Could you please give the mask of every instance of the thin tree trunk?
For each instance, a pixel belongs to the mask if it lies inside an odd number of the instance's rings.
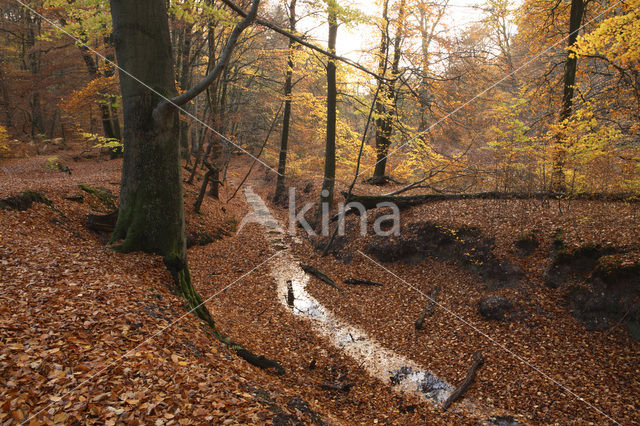
[[[584,0],[572,0],[570,14],[568,45],[569,51],[568,51],[564,74],[562,105],[559,116],[559,121],[561,124],[571,116],[573,107],[574,88],[577,69],[577,57],[571,50],[577,39],[584,14],[585,7]],[[564,168],[566,161],[566,148],[563,144],[562,137],[562,132],[557,137],[554,155],[555,156],[552,174],[552,191],[565,192],[566,188]]]
[[[386,150],[383,146],[388,146],[389,136],[389,132],[386,126],[387,123],[388,109],[386,102],[388,91],[387,83],[379,78],[378,84],[383,95],[379,97],[375,107],[378,116],[375,121],[376,133],[375,139],[376,155],[376,160],[372,183],[384,183],[384,179],[386,164]],[[378,75],[385,76],[387,72],[388,55],[389,45],[389,28],[388,5],[388,0],[385,0],[383,7],[383,17],[385,21],[385,26],[382,30],[380,48],[380,54],[378,71]]]
[[[332,206],[335,183],[336,163],[335,153],[336,155],[335,143],[336,137],[337,105],[336,62],[333,58],[329,58],[327,66],[327,119],[326,138],[325,155],[324,178],[321,195],[321,204],[327,203],[329,208]],[[337,3],[333,0],[328,1],[329,25],[328,49],[330,53],[335,54],[338,28],[337,10]]]
[[[377,158],[373,176],[373,183],[383,184],[386,180],[386,171],[387,159],[393,128],[393,115],[396,107],[397,97],[395,82],[392,80],[387,84],[385,90],[386,100],[382,99],[380,103],[381,107],[380,109],[381,117],[377,120],[376,145]],[[401,0],[399,7],[399,13],[394,43],[394,50],[392,64],[392,78],[395,78],[399,73],[399,67],[401,56],[401,46],[404,35],[405,5],[405,0]]]
[[[191,85],[191,75],[190,58],[192,35],[192,26],[188,26],[184,29],[182,37],[183,39],[180,55],[180,73],[179,80],[181,88],[184,90]],[[183,159],[189,159],[189,138],[190,126],[188,122],[180,120],[180,140],[181,154]],[[188,112],[193,112],[190,104],[184,105]]]
[[[281,139],[276,187],[274,198],[276,202],[280,201],[283,194],[284,194],[287,156],[291,115],[292,93],[292,84],[294,61],[293,63],[294,47],[295,45],[293,39],[289,39],[287,72],[284,90],[284,95],[285,99]],[[296,29],[296,0],[291,0],[289,7],[289,13],[290,31],[295,33]]]
[[[114,106],[116,102],[116,96],[110,96],[110,107],[109,111],[111,123],[111,127],[113,131],[113,137],[118,140],[122,140],[121,126],[120,125],[117,108]]]
[[[32,96],[30,101],[31,113],[31,135],[33,139],[38,135],[44,134],[44,122],[42,114],[42,110],[39,92],[34,92]]]
[[[0,104],[4,111],[4,116],[5,118],[4,123],[5,127],[9,128],[13,127],[12,116],[10,108],[10,102],[5,75],[4,68],[5,64],[3,60],[0,59]]]
[[[55,108],[50,127],[48,128],[50,129],[48,135],[49,139],[54,139],[55,133],[55,128],[57,124],[59,115],[59,111],[58,108]]]
[[[99,106],[101,117],[101,121],[103,129],[104,137],[112,139],[121,140],[122,138],[121,130],[116,108],[113,106],[115,102],[115,96],[110,96],[108,99],[110,105],[102,103]],[[88,72],[92,79],[98,78],[99,67],[87,46],[80,46],[80,51]],[[113,71],[108,71],[104,73],[106,77],[110,77],[113,73]]]

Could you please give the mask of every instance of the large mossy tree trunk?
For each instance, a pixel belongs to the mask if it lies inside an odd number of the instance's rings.
[[[120,199],[120,212],[111,241],[118,244],[117,249],[124,252],[141,251],[163,255],[173,265],[186,264],[185,230],[177,115],[175,108],[163,114],[154,114],[155,109],[166,100],[157,93],[169,98],[176,94],[174,79],[173,59],[167,15],[166,4],[163,0],[111,0],[115,44],[120,73],[124,119],[124,142],[125,146]]]
[[[218,329],[202,298],[194,288],[187,263],[184,210],[177,108],[192,100],[220,76],[241,33],[255,20],[260,0],[253,0],[251,10],[247,17],[235,27],[214,70],[188,91],[176,96],[173,59],[165,0],[110,0],[116,50],[119,65],[124,117],[124,156],[119,215],[111,240],[115,249],[123,252],[142,251],[161,255],[174,280],[175,289],[188,303],[191,311],[210,326],[215,337],[229,346],[246,361],[261,368],[272,368],[281,373],[285,370],[278,363],[252,353],[223,335]]]

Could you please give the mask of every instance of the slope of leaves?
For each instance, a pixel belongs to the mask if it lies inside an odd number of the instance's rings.
[[[338,283],[350,277],[384,283],[382,287],[342,286],[349,294],[345,297],[317,280],[311,280],[310,291],[315,297],[341,317],[366,330],[384,345],[417,361],[451,383],[458,383],[464,378],[474,352],[481,351],[488,358],[467,396],[479,403],[504,409],[514,414],[519,421],[539,423],[593,422],[605,425],[610,419],[598,412],[595,407],[623,424],[636,422],[640,384],[637,379],[640,362],[637,342],[633,342],[622,323],[602,332],[586,332],[582,324],[567,311],[565,299],[567,289],[549,289],[544,284],[543,272],[551,262],[551,248],[557,231],[562,230],[564,242],[571,249],[591,244],[626,248],[625,262],[639,262],[638,204],[568,201],[546,203],[538,201],[467,200],[441,202],[412,208],[401,215],[403,228],[409,223],[435,222],[449,229],[475,227],[488,237],[495,239],[494,253],[523,269],[527,279],[518,287],[497,291],[516,303],[516,311],[511,322],[484,322],[477,311],[478,301],[487,294],[479,277],[461,269],[459,262],[428,258],[417,264],[391,263],[382,264],[406,283],[360,255],[358,251],[363,251],[372,238],[357,236],[357,218],[348,219],[351,231],[346,240],[339,241],[341,256],[348,264],[333,257],[321,258],[309,240],[294,246],[297,255],[327,273]],[[429,300],[421,294],[429,294],[437,286],[441,287],[438,300],[449,312],[438,306],[421,331],[415,331],[414,324]],[[531,257],[517,258],[514,242],[534,231],[541,243]],[[372,225],[378,211],[369,215],[369,235],[373,235]],[[580,401],[576,395],[584,398],[591,406]],[[280,210],[281,218],[287,212]],[[359,193],[370,189],[360,188]]]
[[[423,423],[435,418],[458,424],[466,422],[455,413],[443,417],[426,403],[399,396],[391,388],[368,377],[363,369],[327,342],[314,335],[304,322],[293,318],[275,298],[275,286],[266,263],[252,273],[253,268],[273,255],[273,250],[258,236],[261,231],[252,224],[238,235],[188,250],[195,283],[223,332],[250,349],[282,362],[289,374],[280,377],[252,367],[236,357],[212,337],[196,317],[186,313],[184,301],[170,291],[170,277],[159,257],[137,253],[124,255],[111,252],[104,244],[105,238],[86,230],[86,214],[91,212],[90,204],[64,198],[79,194],[78,183],[118,192],[120,161],[72,161],[70,155],[60,158],[74,170],[72,176],[41,167],[45,157],[5,161],[0,167],[0,196],[5,197],[27,189],[40,191],[53,201],[53,208],[39,203],[26,211],[0,210],[0,263],[2,270],[0,297],[0,421],[7,424],[28,423],[140,424],[311,423],[337,424],[358,422]],[[223,228],[232,235],[235,221],[247,210],[242,197],[224,206],[210,198],[203,204],[203,215],[194,215],[192,205],[196,195],[196,187],[186,185],[187,227],[205,232]],[[334,381],[341,376],[354,385],[349,392],[329,391],[323,386]],[[232,170],[232,180],[243,174]]]

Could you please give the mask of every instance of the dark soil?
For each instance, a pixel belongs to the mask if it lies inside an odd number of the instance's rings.
[[[365,252],[372,255],[382,262],[404,262],[412,264],[416,264],[429,257],[447,261],[452,261],[456,262],[465,269],[481,278],[488,290],[517,287],[525,278],[524,270],[505,259],[501,259],[493,253],[494,244],[493,240],[484,236],[479,229],[470,227],[450,228],[430,222],[423,223],[411,223],[402,230],[401,236],[396,238],[376,237],[365,247]]]

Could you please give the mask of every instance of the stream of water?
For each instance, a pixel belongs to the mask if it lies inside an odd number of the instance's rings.
[[[372,376],[392,386],[396,389],[414,395],[419,395],[440,405],[455,388],[415,362],[383,346],[363,330],[347,323],[337,317],[310,294],[306,288],[310,278],[302,269],[290,251],[285,231],[271,213],[261,197],[254,192],[251,187],[246,187],[244,191],[248,204],[252,207],[253,211],[250,221],[262,224],[267,238],[273,248],[280,251],[279,256],[275,257],[271,263],[271,273],[277,284],[277,299],[295,315],[304,318],[309,321],[316,332],[326,337],[338,348],[352,358]],[[481,413],[475,404],[466,399],[452,407],[452,412],[464,407],[484,418],[487,413]],[[291,306],[287,298],[290,286],[293,290],[294,300]],[[492,418],[491,423],[504,425],[516,423],[497,421]]]
[[[280,250],[280,255],[272,261],[271,273],[277,283],[277,298],[286,308],[292,310],[293,314],[309,320],[316,331],[329,338],[332,343],[351,357],[372,375],[386,383],[391,383],[398,389],[412,393],[418,393],[429,399],[439,403],[445,400],[453,390],[452,386],[423,368],[416,363],[384,347],[364,331],[337,318],[308,292],[306,288],[309,278],[290,252],[285,239],[285,231],[275,219],[262,199],[248,186],[244,191],[248,203],[254,209],[252,221],[261,223],[265,228],[267,238],[272,245]],[[291,282],[294,298],[293,307],[287,304],[288,282]]]

